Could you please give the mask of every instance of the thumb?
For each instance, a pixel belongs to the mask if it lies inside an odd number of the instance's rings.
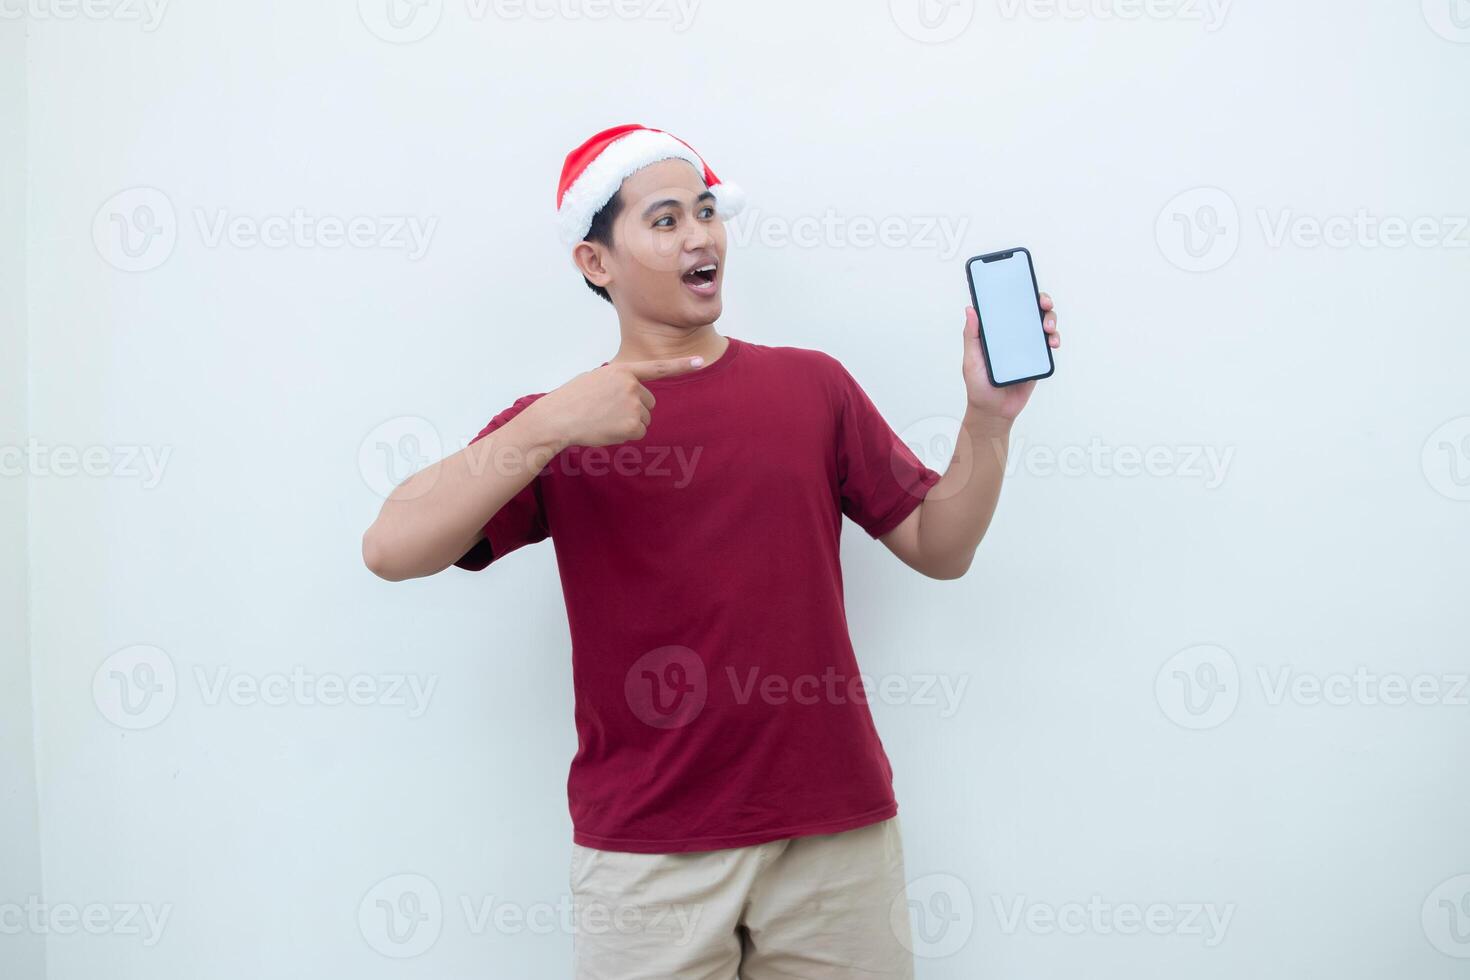
[[[704,362],[702,357],[682,358],[629,363],[628,369],[638,380],[650,380],[675,376],[692,372],[703,366]]]

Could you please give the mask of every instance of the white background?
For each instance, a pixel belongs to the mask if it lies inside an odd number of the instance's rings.
[[[567,977],[572,941],[558,918],[516,921],[565,904],[570,841],[564,782],[573,748],[567,632],[551,546],[526,549],[498,568],[389,585],[365,571],[357,550],[387,477],[378,444],[418,459],[454,451],[515,396],[552,387],[614,350],[615,320],[573,272],[553,233],[552,196],[563,153],[597,128],[636,121],[681,134],[752,198],[732,232],[722,331],[753,342],[822,348],[846,363],[896,428],[932,450],[964,407],[959,365],[966,256],[1023,243],[1057,302],[1066,343],[1015,431],[1012,475],[974,569],[957,583],[921,579],[852,527],[845,552],[850,621],[863,669],[911,691],[873,707],[896,773],[923,978],[1451,978],[1470,967],[1470,706],[1466,706],[1470,387],[1466,384],[1470,39],[1449,1],[1153,5],[1128,19],[1100,0],[1054,7],[990,0],[914,5],[705,1],[696,5],[487,7],[475,0],[429,0],[393,28],[385,2],[120,4],[0,0],[3,324],[3,743],[1,925],[34,895],[61,914],[0,932],[0,975],[22,979]],[[220,678],[264,682],[298,668],[310,675],[384,685],[407,674],[435,683],[427,709],[214,695]],[[272,248],[241,235],[297,212],[310,221],[366,218],[369,244],[332,246],[303,231]],[[409,893],[429,902],[418,932],[388,934],[381,907]],[[390,245],[396,216],[433,228],[422,254]],[[102,476],[71,472],[49,452],[100,452]],[[965,690],[955,710],[918,693],[931,681]],[[1381,220],[1420,224],[1419,240],[1393,246]],[[1130,922],[1127,906],[1156,915],[1157,934]],[[97,935],[66,918],[97,905]],[[1425,703],[1382,704],[1418,682]]]

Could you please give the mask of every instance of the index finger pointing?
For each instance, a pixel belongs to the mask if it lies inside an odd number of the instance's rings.
[[[672,359],[635,362],[628,365],[630,371],[638,380],[650,380],[676,376],[699,369],[705,363],[702,357]]]

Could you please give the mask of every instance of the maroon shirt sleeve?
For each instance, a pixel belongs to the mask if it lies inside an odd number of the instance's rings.
[[[886,422],[858,383],[838,364],[839,406],[837,428],[837,452],[838,474],[843,512],[875,539],[899,525],[922,501],[930,488],[940,480],[940,474],[924,465]]]
[[[541,492],[541,479],[538,475],[494,514],[482,529],[482,538],[454,564],[469,571],[478,571],[520,547],[546,539],[550,533]],[[471,440],[471,444],[488,435],[517,415],[541,395],[534,394],[522,397],[496,416]]]

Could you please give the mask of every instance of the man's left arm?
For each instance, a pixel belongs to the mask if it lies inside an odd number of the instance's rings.
[[[929,577],[955,579],[965,574],[996,510],[1005,469],[1011,429],[1037,383],[1033,380],[997,389],[989,382],[979,337],[979,321],[974,307],[967,307],[963,339],[963,373],[967,394],[967,404],[952,460],[938,483],[930,488],[922,503],[880,540],[905,563]],[[1061,346],[1052,297],[1042,292],[1040,302],[1048,343],[1053,349]]]

